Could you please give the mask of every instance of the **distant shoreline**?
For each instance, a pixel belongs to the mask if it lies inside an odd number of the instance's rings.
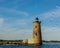
[[[22,44],[22,40],[0,40],[0,44],[13,44],[11,45],[16,44]]]
[[[49,43],[60,43],[60,41],[54,40],[47,41],[43,40],[42,42]]]
[[[17,44],[23,45],[22,41],[24,40],[0,40],[0,46],[1,44],[6,45],[19,45]],[[43,43],[60,43],[60,41],[52,40],[50,41],[42,40]]]

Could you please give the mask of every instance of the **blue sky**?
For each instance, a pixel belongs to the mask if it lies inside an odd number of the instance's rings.
[[[60,40],[60,0],[0,0],[0,39],[4,39],[7,40],[5,39],[9,40],[10,38],[10,40],[19,39],[24,39],[31,38],[32,37],[33,27],[33,22],[36,17],[38,17],[41,22],[42,39],[45,40]]]

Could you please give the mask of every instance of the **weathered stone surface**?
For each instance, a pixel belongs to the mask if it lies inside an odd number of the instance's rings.
[[[33,24],[33,34],[34,44],[42,44],[42,40],[41,33],[41,21],[40,23],[38,18],[36,18]]]

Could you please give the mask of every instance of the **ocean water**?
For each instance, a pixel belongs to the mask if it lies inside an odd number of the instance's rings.
[[[0,48],[60,48],[60,43],[46,43],[40,46],[36,46],[34,45],[30,46],[32,45],[0,45]]]

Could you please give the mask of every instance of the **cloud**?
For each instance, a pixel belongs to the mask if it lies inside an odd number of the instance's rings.
[[[0,28],[2,26],[4,22],[4,18],[0,18]]]
[[[32,37],[32,29],[26,28],[27,26],[28,28],[27,23],[29,23],[25,21],[27,20],[20,20],[18,19],[13,22],[14,23],[9,23],[9,25],[6,21],[6,18],[1,18],[0,20],[2,21],[0,22],[4,24],[2,25],[4,26],[0,27],[0,39],[8,39],[6,40],[12,39],[10,40],[19,39],[27,39],[31,37]],[[15,28],[15,26],[16,26],[16,27]],[[23,29],[22,30],[22,28],[23,28]]]
[[[1,35],[0,36],[1,36],[0,39],[11,40],[23,39],[27,39],[31,37],[32,33],[32,30],[28,29],[22,29],[16,30],[16,27],[15,29],[13,28],[5,28],[4,32],[0,32]]]
[[[21,25],[28,25],[28,20],[24,19],[19,19],[15,21],[16,24]]]
[[[42,34],[43,40],[60,40],[60,27],[42,27]]]
[[[0,18],[0,23],[1,25],[4,21],[4,19],[2,18]]]
[[[43,30],[41,31],[46,32],[60,32],[60,28],[58,27],[43,27]]]
[[[45,12],[37,16],[40,16],[41,20],[49,19],[50,18],[51,19],[52,17],[52,19],[60,17],[60,6],[56,6],[56,8],[51,10],[47,12]]]
[[[29,16],[29,14],[27,12],[21,11],[14,9],[2,7],[0,7],[0,13],[2,14],[14,16]]]

